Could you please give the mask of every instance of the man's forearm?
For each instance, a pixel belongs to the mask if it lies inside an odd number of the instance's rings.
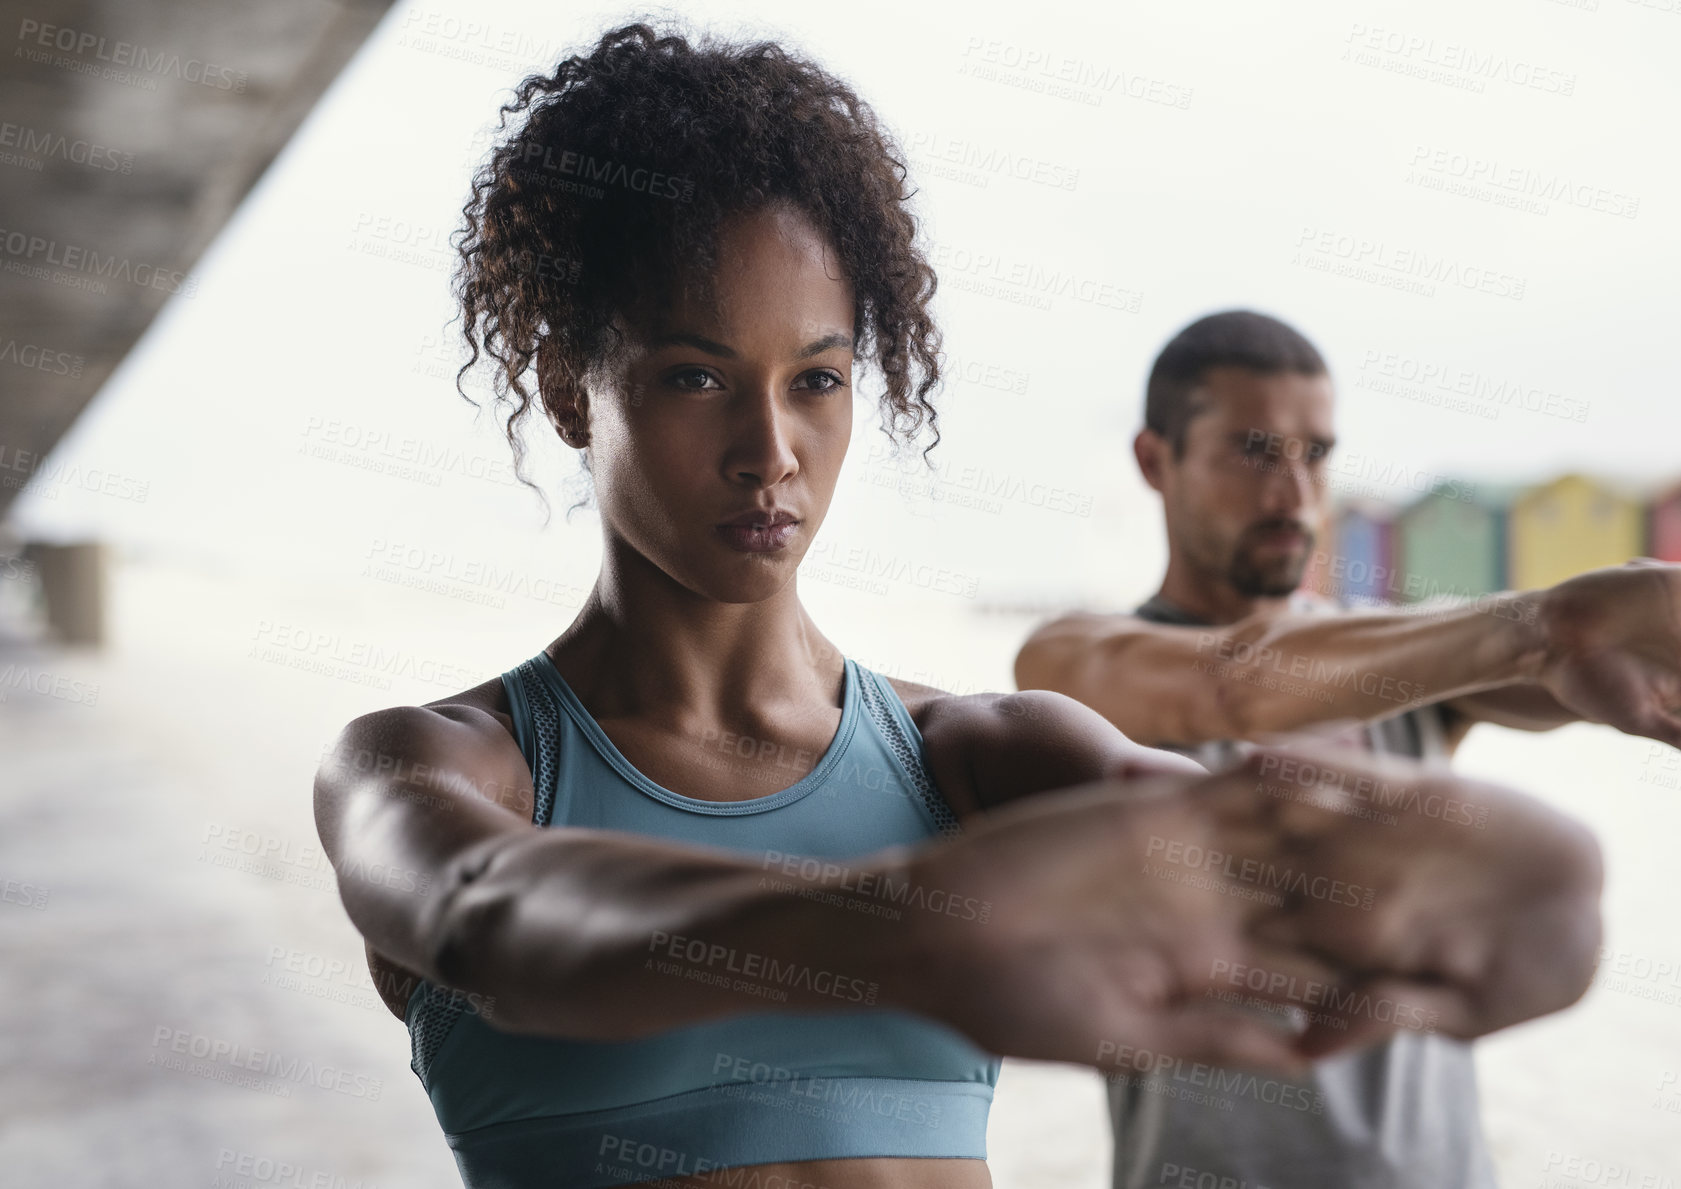
[[[1490,596],[1469,604],[1425,612],[1391,612],[1238,624],[1227,639],[1200,638],[1196,646],[1202,656],[1225,651],[1233,668],[1225,677],[1229,723],[1242,734],[1224,737],[1251,738],[1338,718],[1377,719],[1414,707],[1535,677],[1547,651],[1539,614],[1542,592],[1513,592]]]
[[[1089,704],[1139,743],[1189,745],[1219,739],[1251,739],[1338,719],[1372,720],[1463,694],[1535,678],[1547,649],[1540,608],[1545,591],[1488,595],[1473,603],[1445,610],[1317,616],[1253,617],[1233,624],[1204,627],[1143,626],[1132,617],[1082,617],[1058,640],[1057,624],[1039,634],[1018,661],[1018,674]]]
[[[772,853],[753,859],[618,832],[556,828],[501,848],[480,875],[453,890],[437,921],[435,966],[446,984],[495,997],[497,1026],[509,1031],[597,1040],[625,1040],[738,1013],[917,1005],[927,997],[915,966],[928,930],[914,915],[881,911],[910,877],[904,848],[848,860],[812,860]]]
[[[1565,706],[1545,688],[1532,682],[1517,682],[1508,685],[1458,696],[1447,703],[1446,708],[1469,723],[1485,722],[1525,731],[1548,731],[1564,725],[1582,720],[1581,715]]]

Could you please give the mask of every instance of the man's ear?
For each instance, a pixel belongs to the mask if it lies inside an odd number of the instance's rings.
[[[1165,469],[1171,458],[1172,446],[1168,441],[1152,429],[1144,428],[1135,437],[1133,443],[1134,455],[1143,478],[1150,487],[1159,493],[1163,492],[1165,481]]]

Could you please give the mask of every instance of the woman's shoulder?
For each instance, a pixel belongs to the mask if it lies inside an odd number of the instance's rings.
[[[496,721],[512,735],[511,708],[505,686],[500,675],[468,689],[423,704],[420,709],[442,711],[452,707],[475,711]]]
[[[890,686],[920,730],[929,711],[941,701],[955,696],[936,687],[877,672],[876,677]]]
[[[317,790],[347,789],[371,775],[394,785],[452,785],[462,776],[484,796],[528,819],[530,812],[529,771],[515,736],[509,703],[499,677],[470,688],[426,703],[393,706],[364,713],[345,725],[327,750],[317,776]]]
[[[934,686],[877,673],[877,677],[891,687],[920,731],[926,735],[930,728],[956,728],[964,725],[979,727],[987,723],[1021,717],[1023,712],[1017,703],[1024,700],[1022,693],[991,691],[956,693]]]

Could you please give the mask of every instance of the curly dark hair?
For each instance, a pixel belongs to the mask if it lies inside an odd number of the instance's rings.
[[[459,255],[453,284],[471,357],[457,374],[457,388],[483,353],[494,361],[493,387],[520,480],[525,451],[517,430],[534,401],[525,378],[535,365],[538,398],[552,423],[574,447],[588,444],[586,381],[618,347],[615,316],[656,312],[685,283],[703,284],[715,258],[717,227],[727,217],[787,201],[803,212],[833,245],[855,289],[856,355],[881,373],[883,432],[911,443],[926,425],[939,443],[936,411],[927,398],[939,381],[940,335],[928,309],[937,279],[918,247],[905,165],[874,113],[845,83],[771,42],[737,45],[683,36],[636,23],[606,33],[588,54],[569,57],[550,75],[529,75],[502,109],[498,132],[507,132],[510,114],[524,118],[478,170],[454,242]]]

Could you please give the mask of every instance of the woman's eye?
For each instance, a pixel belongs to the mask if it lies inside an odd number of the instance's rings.
[[[821,371],[807,374],[803,379],[803,386],[818,391],[828,391],[845,386],[845,379],[836,373],[827,371]]]
[[[704,390],[710,387],[719,387],[710,373],[698,368],[681,371],[670,376],[670,381],[679,388],[692,391]]]

